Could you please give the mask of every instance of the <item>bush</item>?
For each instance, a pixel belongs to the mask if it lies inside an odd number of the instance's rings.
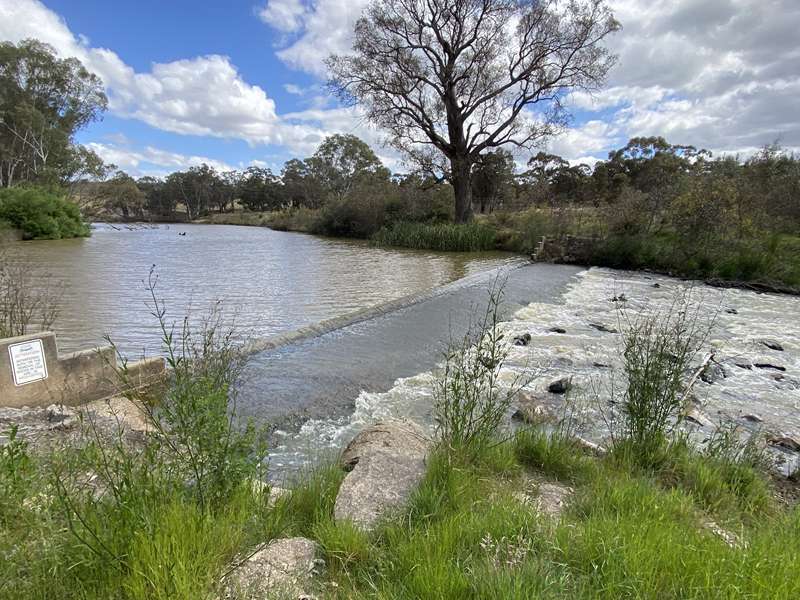
[[[465,224],[434,224],[399,222],[378,231],[373,237],[373,241],[380,246],[394,246],[427,250],[468,252],[473,251],[486,251],[495,249],[496,230],[488,226],[477,222]]]
[[[80,237],[88,237],[90,233],[89,226],[83,222],[79,209],[62,196],[44,188],[34,187],[14,187],[0,190],[0,221],[5,221],[23,232],[25,239],[58,239]]]
[[[679,421],[683,411],[685,375],[705,339],[706,332],[703,328],[696,310],[690,306],[688,292],[675,298],[672,305],[664,315],[645,312],[634,315],[622,312],[621,319],[624,330],[622,352],[627,383],[622,399],[622,433],[625,444],[620,447],[628,449],[640,464],[652,463],[663,450],[671,423]]]
[[[509,346],[500,327],[498,311],[502,297],[502,288],[495,284],[490,293],[489,301],[483,315],[477,322],[471,324],[463,338],[457,343],[451,343],[447,351],[443,371],[434,386],[434,416],[440,443],[468,460],[477,460],[493,445],[504,422],[514,397],[521,387],[520,381],[515,381],[507,388],[501,389],[500,371],[509,353]]]

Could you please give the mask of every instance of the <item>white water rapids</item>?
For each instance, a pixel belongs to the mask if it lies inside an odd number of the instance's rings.
[[[664,313],[687,287],[701,322],[713,323],[704,348],[697,354],[696,363],[713,350],[712,383],[698,379],[691,390],[699,410],[715,424],[686,424],[701,442],[717,424],[730,420],[751,431],[758,429],[773,436],[784,435],[800,440],[800,298],[732,289],[723,290],[660,276],[593,268],[579,274],[564,295],[562,304],[533,303],[517,311],[511,320],[502,324],[508,339],[526,332],[532,336],[528,346],[513,346],[501,373],[501,379],[510,382],[521,373],[531,381],[525,387],[553,411],[570,412],[585,437],[602,443],[608,435],[604,415],[609,415],[612,385],[618,385],[621,368],[621,342],[618,298],[625,295],[624,309],[633,314],[643,311]],[[397,380],[392,388],[383,393],[360,393],[351,417],[336,419],[316,419],[308,421],[297,434],[283,433],[283,442],[274,450],[271,461],[275,467],[298,466],[342,447],[358,431],[374,421],[389,417],[405,417],[432,427],[433,371]],[[569,409],[563,406],[565,397],[547,393],[548,383],[564,377],[572,379],[573,389]],[[784,472],[797,461],[796,453],[773,449],[773,453]],[[783,350],[771,349],[764,341],[781,346]],[[754,365],[771,365],[784,370]],[[564,334],[550,330],[563,328]]]

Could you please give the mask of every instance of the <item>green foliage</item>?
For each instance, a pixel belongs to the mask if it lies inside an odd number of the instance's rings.
[[[643,465],[654,463],[667,440],[668,429],[672,423],[679,420],[683,410],[685,375],[705,339],[707,330],[699,320],[697,310],[691,307],[688,294],[676,296],[667,312],[659,314],[645,312],[634,315],[624,310],[620,313],[623,330],[622,354],[626,386],[621,399],[622,415],[621,431],[614,432],[618,439],[622,437],[627,443],[624,447]]]
[[[495,249],[495,231],[491,228],[476,222],[464,224],[434,224],[398,222],[379,231],[373,236],[373,241],[379,246],[391,246],[442,251],[471,252],[476,251],[486,251]]]
[[[78,208],[61,195],[46,188],[28,186],[0,189],[0,219],[23,231],[25,239],[58,239],[90,236],[90,230],[87,224],[83,222]]]
[[[573,438],[565,434],[561,429],[557,429],[549,434],[540,428],[525,428],[516,432],[513,441],[513,448],[517,459],[522,465],[547,475],[551,475],[559,479],[580,479],[590,472],[592,467],[592,461],[578,450]]]
[[[75,133],[100,116],[107,106],[107,101],[100,78],[88,72],[77,58],[59,58],[52,47],[36,40],[28,39],[15,44],[10,42],[0,42],[0,128],[0,187],[9,187],[18,183],[60,184],[67,181],[78,172],[94,170],[88,163],[96,162],[97,156],[89,150],[74,145],[72,141]]]
[[[502,299],[502,286],[496,282],[491,290],[486,308],[477,321],[472,323],[462,339],[452,342],[446,353],[443,368],[435,383],[433,412],[440,444],[468,460],[478,457],[492,446],[500,432],[512,401],[521,386],[519,381],[515,381],[508,389],[500,385],[500,371],[510,351],[499,323],[499,310]]]

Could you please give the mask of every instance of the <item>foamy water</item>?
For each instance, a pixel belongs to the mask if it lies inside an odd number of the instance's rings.
[[[697,363],[713,351],[717,376],[712,384],[698,379],[692,390],[699,411],[715,424],[731,420],[745,429],[788,435],[800,440],[800,298],[738,290],[723,290],[658,276],[594,268],[581,273],[563,296],[563,304],[533,303],[517,311],[511,320],[502,324],[508,338],[527,332],[533,336],[528,347],[511,347],[509,357],[501,372],[501,380],[510,383],[521,374],[528,382],[525,389],[541,399],[555,413],[570,414],[584,436],[602,443],[608,436],[607,420],[612,413],[613,388],[620,389],[621,334],[598,329],[620,330],[620,306],[630,313],[667,311],[677,296],[688,292],[702,323],[710,323],[710,333],[696,359]],[[297,466],[346,444],[360,429],[377,420],[389,417],[410,418],[432,429],[433,371],[396,381],[387,393],[360,393],[350,418],[309,420],[297,434],[283,434],[283,442],[273,451],[272,462],[275,467]],[[564,397],[546,393],[548,383],[563,377],[571,378],[573,385],[569,406],[564,406]],[[772,450],[777,460],[787,469],[798,459],[794,453]],[[686,423],[698,441],[705,439],[714,427]],[[784,351],[769,349],[763,340],[778,342]],[[785,371],[755,367],[756,363],[783,367]],[[564,329],[565,333],[552,332],[554,328]],[[624,295],[626,302],[613,301]]]

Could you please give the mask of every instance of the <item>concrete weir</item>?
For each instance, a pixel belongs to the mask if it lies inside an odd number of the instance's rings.
[[[125,391],[125,387],[119,375],[119,367],[114,349],[108,346],[63,355],[59,355],[55,333],[44,332],[0,340],[0,407],[44,407],[54,403],[73,406],[112,397]],[[126,368],[126,378],[129,386],[138,387],[153,384],[165,375],[164,359],[158,357],[127,363]]]

